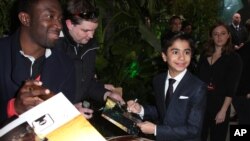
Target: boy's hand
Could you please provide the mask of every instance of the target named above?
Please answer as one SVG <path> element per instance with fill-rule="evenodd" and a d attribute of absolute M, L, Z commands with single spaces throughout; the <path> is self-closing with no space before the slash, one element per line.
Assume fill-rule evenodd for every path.
<path fill-rule="evenodd" d="M 137 126 L 140 128 L 143 133 L 148 134 L 154 134 L 156 126 L 156 125 L 148 121 L 144 121 L 146 122 L 137 123 Z"/>
<path fill-rule="evenodd" d="M 134 100 L 131 100 L 127 101 L 127 108 L 128 112 L 136 113 L 137 114 L 141 112 L 141 105 L 135 101 Z"/>

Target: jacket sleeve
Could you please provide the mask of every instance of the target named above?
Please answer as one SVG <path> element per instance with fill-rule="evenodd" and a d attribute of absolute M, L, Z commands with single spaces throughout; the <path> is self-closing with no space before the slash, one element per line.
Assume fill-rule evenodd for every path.
<path fill-rule="evenodd" d="M 234 53 L 230 58 L 230 59 L 229 63 L 230 62 L 228 66 L 228 71 L 224 73 L 227 73 L 227 77 L 224 79 L 226 79 L 225 82 L 226 93 L 228 97 L 231 97 L 235 95 L 237 90 L 241 75 L 242 71 L 242 61 L 240 57 L 237 53 Z"/>
<path fill-rule="evenodd" d="M 104 103 L 104 96 L 105 92 L 106 92 L 108 91 L 104 88 L 104 84 L 96 79 L 96 78 L 93 77 L 89 82 L 89 87 L 87 92 L 90 98 L 91 98 L 100 102 Z"/>
<path fill-rule="evenodd" d="M 68 72 L 66 76 L 64 76 L 64 78 L 63 82 L 60 87 L 61 90 L 64 94 L 69 100 L 69 101 L 73 102 L 75 98 L 75 69 L 73 65 L 71 65 L 73 66 L 69 68 L 71 68 Z"/>

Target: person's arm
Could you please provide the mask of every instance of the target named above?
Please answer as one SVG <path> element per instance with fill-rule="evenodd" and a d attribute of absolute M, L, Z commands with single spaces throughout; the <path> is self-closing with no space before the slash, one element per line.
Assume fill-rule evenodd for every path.
<path fill-rule="evenodd" d="M 215 118 L 216 122 L 216 124 L 218 124 L 224 122 L 226 115 L 226 113 L 232 101 L 232 98 L 230 97 L 225 97 L 224 103 L 223 104 L 220 110 L 217 114 Z"/>
<path fill-rule="evenodd" d="M 136 113 L 137 114 L 141 117 L 142 120 L 144 116 L 144 110 L 143 106 L 138 103 L 137 104 L 137 99 L 135 100 L 129 100 L 127 103 L 127 108 L 128 112 Z M 137 123 L 137 125 L 143 133 L 148 134 L 154 134 L 156 137 L 156 128 L 157 130 L 156 124 L 153 123 L 148 121 L 144 121 L 146 122 Z"/>
<path fill-rule="evenodd" d="M 138 114 L 144 114 L 144 110 L 142 106 L 143 105 L 141 105 L 136 101 L 138 100 L 130 100 L 128 101 L 127 102 L 127 108 L 128 112 L 130 112 Z"/>
<path fill-rule="evenodd" d="M 137 123 L 137 125 L 144 134 L 154 134 L 156 137 L 156 128 L 157 128 L 156 124 L 153 123 L 148 121 L 144 121 L 146 122 Z"/>
<path fill-rule="evenodd" d="M 125 103 L 122 97 L 123 96 L 119 94 L 119 93 L 115 91 L 115 87 L 113 85 L 109 84 L 110 85 L 104 84 L 102 83 L 95 78 L 92 78 L 89 82 L 88 88 L 86 93 L 87 93 L 90 98 L 100 102 L 103 103 L 106 101 L 107 97 L 110 97 L 120 102 L 122 103 L 120 104 L 124 104 Z"/>
<path fill-rule="evenodd" d="M 16 115 L 17 117 L 18 115 L 16 112 L 14 102 L 15 104 L 15 98 L 12 98 L 12 99 L 8 101 L 7 108 L 7 114 L 8 118 L 9 118 Z"/>
<path fill-rule="evenodd" d="M 102 103 L 106 102 L 103 100 L 107 97 L 105 97 L 105 93 L 109 91 L 106 89 L 105 88 L 103 83 L 99 81 L 95 78 L 94 77 L 92 78 L 88 81 L 88 84 L 86 84 L 87 88 L 86 92 L 85 93 L 87 96 L 88 97 L 92 99 L 101 103 Z"/>
<path fill-rule="evenodd" d="M 228 68 L 227 77 L 223 83 L 225 84 L 226 91 L 226 95 L 222 106 L 220 110 L 217 114 L 215 118 L 217 124 L 224 122 L 226 115 L 226 113 L 229 107 L 232 102 L 232 98 L 235 94 L 237 90 L 239 81 L 241 76 L 242 68 L 242 63 L 241 59 L 239 55 L 235 53 L 236 54 L 231 55 L 230 68 Z"/>
<path fill-rule="evenodd" d="M 110 97 L 118 101 L 122 104 L 126 104 L 125 103 L 122 97 L 122 91 L 118 91 L 117 88 L 116 88 L 111 84 L 105 84 L 104 86 L 107 91 L 108 89 L 107 93 L 106 91 L 103 98 L 105 102 L 108 96 L 109 97 Z"/>

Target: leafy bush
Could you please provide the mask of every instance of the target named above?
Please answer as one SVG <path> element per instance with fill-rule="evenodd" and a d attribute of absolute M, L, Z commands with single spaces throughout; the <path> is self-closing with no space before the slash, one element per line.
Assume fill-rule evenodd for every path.
<path fill-rule="evenodd" d="M 5 34 L 7 34 L 11 27 L 11 21 L 10 17 L 12 17 L 11 13 L 12 3 L 13 5 L 13 0 L 1 0 L 0 3 L 0 37 L 1 37 Z"/>

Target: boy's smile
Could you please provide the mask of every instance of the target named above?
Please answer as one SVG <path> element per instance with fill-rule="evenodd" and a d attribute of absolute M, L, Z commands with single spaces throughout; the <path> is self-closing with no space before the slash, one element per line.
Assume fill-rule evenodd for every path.
<path fill-rule="evenodd" d="M 186 69 L 190 63 L 191 59 L 191 55 L 192 55 L 191 49 L 188 42 L 189 41 L 177 39 L 178 40 L 174 41 L 173 45 L 168 48 L 166 53 L 162 53 L 162 55 L 163 61 L 168 63 L 169 72 L 172 77 L 174 77 Z"/>

